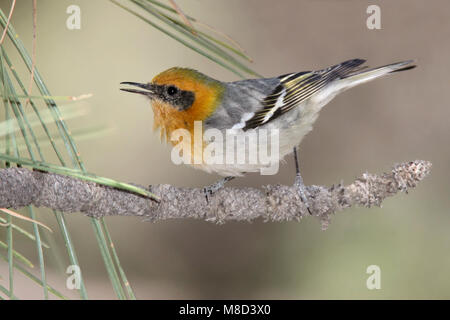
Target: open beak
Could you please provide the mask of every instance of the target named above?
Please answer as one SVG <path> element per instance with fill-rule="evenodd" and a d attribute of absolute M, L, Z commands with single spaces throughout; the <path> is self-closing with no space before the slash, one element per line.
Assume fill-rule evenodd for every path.
<path fill-rule="evenodd" d="M 136 93 L 152 97 L 155 93 L 153 89 L 155 87 L 151 84 L 145 84 L 133 82 L 122 82 L 119 84 L 124 85 L 128 85 L 135 86 L 146 90 L 140 90 L 125 88 L 120 88 L 120 90 L 133 93 Z"/>

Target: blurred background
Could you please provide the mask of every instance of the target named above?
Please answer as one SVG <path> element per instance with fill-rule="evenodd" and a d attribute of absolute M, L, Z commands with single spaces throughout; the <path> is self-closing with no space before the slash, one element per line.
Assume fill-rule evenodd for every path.
<path fill-rule="evenodd" d="M 188 14 L 227 34 L 240 43 L 254 60 L 250 67 L 264 76 L 277 76 L 285 73 L 323 68 L 353 58 L 365 58 L 372 67 L 408 59 L 417 59 L 418 68 L 374 81 L 341 94 L 323 109 L 314 129 L 304 140 L 300 149 L 301 170 L 306 184 L 329 185 L 341 182 L 348 183 L 365 171 L 376 173 L 387 171 L 396 163 L 418 159 L 433 161 L 433 174 L 407 195 L 401 194 L 384 202 L 382 208 L 353 208 L 337 214 L 326 231 L 321 231 L 320 222 L 314 218 L 305 218 L 299 223 L 228 223 L 219 226 L 202 221 L 181 220 L 152 223 L 129 217 L 107 217 L 107 221 L 124 269 L 139 299 L 210 299 L 233 298 L 268 299 L 450 299 L 450 198 L 450 150 L 449 146 L 450 92 L 450 3 L 445 0 L 426 1 L 420 0 L 375 1 L 381 9 L 381 30 L 369 30 L 366 25 L 368 7 L 373 1 L 292 0 L 288 1 L 253 0 L 239 1 L 178 0 L 177 4 Z M 219 178 L 185 166 L 176 166 L 170 160 L 170 146 L 159 143 L 159 135 L 152 132 L 153 116 L 150 106 L 144 98 L 119 91 L 120 81 L 144 82 L 171 66 L 191 67 L 221 80 L 232 81 L 240 78 L 182 45 L 106 0 L 38 0 L 37 5 L 37 39 L 36 64 L 53 95 L 79 95 L 92 93 L 93 97 L 73 104 L 88 111 L 83 117 L 67 120 L 72 131 L 100 125 L 109 128 L 108 133 L 76 141 L 89 172 L 123 181 L 144 185 L 165 183 L 180 186 L 197 187 L 212 183 Z M 68 214 L 67 218 L 90 298 L 115 298 L 88 220 L 81 214 Z M 231 182 L 233 186 L 258 186 L 275 183 L 290 184 L 294 178 L 294 164 L 291 156 L 275 176 L 249 175 Z M 32 52 L 32 2 L 20 0 L 17 4 L 11 21 L 28 50 Z M 77 294 L 65 289 L 65 264 L 46 252 L 49 282 L 70 297 L 79 298 Z M 17 294 L 23 298 L 40 298 L 42 289 L 19 275 L 16 280 Z M 68 30 L 66 8 L 73 3 L 81 8 L 81 30 Z M 368 290 L 366 267 L 377 264 L 381 269 L 381 290 Z M 53 216 L 46 210 L 39 210 L 39 219 L 57 230 Z M 14 244 L 30 256 L 36 255 L 34 245 L 24 245 L 18 237 Z M 7 263 L 0 261 L 0 282 L 7 283 Z M 0 7 L 7 15 L 12 1 L 0 0 Z M 57 232 L 53 235 L 64 258 L 63 242 Z M 18 72 L 25 72 L 25 68 L 17 65 Z"/>

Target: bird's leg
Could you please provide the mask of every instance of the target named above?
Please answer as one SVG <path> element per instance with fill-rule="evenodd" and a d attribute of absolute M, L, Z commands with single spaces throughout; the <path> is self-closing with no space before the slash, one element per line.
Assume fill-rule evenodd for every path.
<path fill-rule="evenodd" d="M 235 178 L 234 176 L 228 176 L 223 178 L 208 186 L 204 187 L 204 189 L 203 189 L 206 199 L 207 202 L 209 202 L 209 197 L 219 190 L 224 187 L 225 183 Z"/>
<path fill-rule="evenodd" d="M 310 208 L 308 199 L 307 195 L 307 191 L 305 185 L 304 185 L 302 177 L 300 173 L 299 160 L 298 161 L 297 149 L 298 148 L 294 147 L 293 151 L 295 162 L 296 176 L 294 184 L 297 187 L 302 201 L 305 205 L 310 215 L 311 213 L 312 215 Z"/>

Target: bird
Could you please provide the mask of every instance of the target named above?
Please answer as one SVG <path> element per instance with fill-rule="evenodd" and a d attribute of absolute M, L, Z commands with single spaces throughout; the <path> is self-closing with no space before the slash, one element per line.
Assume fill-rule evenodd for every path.
<path fill-rule="evenodd" d="M 161 138 L 170 141 L 175 146 L 179 141 L 170 140 L 171 135 L 181 129 L 194 135 L 196 123 L 200 123 L 203 134 L 210 129 L 216 129 L 220 132 L 231 131 L 237 138 L 256 131 L 277 132 L 278 161 L 282 161 L 287 155 L 293 153 L 295 162 L 295 176 L 294 185 L 297 186 L 300 198 L 310 212 L 309 197 L 301 175 L 297 150 L 304 137 L 311 131 L 321 109 L 340 93 L 353 87 L 392 73 L 416 68 L 415 60 L 408 60 L 373 68 L 365 67 L 365 59 L 352 59 L 323 69 L 290 73 L 275 77 L 247 79 L 230 82 L 222 82 L 191 68 L 173 67 L 158 74 L 149 82 L 121 82 L 121 85 L 133 86 L 121 90 L 146 96 L 150 101 L 154 115 L 154 129 L 159 129 Z M 198 169 L 225 177 L 211 185 L 204 188 L 205 195 L 207 200 L 228 181 L 249 172 L 254 172 L 267 167 L 267 163 L 238 163 L 234 161 L 211 163 L 205 155 L 200 161 L 187 163 Z M 194 143 L 187 138 L 182 154 L 191 160 L 197 149 L 205 150 L 205 141 L 193 147 Z M 236 145 L 236 154 L 249 154 L 249 144 L 243 143 Z"/>

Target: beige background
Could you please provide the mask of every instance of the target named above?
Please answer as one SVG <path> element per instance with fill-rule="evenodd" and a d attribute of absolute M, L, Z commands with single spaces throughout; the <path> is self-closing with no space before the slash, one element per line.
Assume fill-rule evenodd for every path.
<path fill-rule="evenodd" d="M 342 181 L 349 182 L 364 171 L 381 172 L 397 162 L 421 159 L 433 161 L 433 175 L 408 195 L 400 195 L 385 202 L 382 208 L 348 210 L 334 217 L 328 230 L 321 231 L 319 221 L 313 218 L 304 219 L 301 223 L 234 223 L 218 226 L 200 221 L 171 221 L 154 224 L 131 218 L 111 217 L 107 219 L 125 270 L 139 298 L 326 298 L 450 298 L 449 170 L 450 14 L 450 3 L 445 0 L 426 1 L 420 0 L 375 1 L 381 8 L 382 30 L 367 30 L 366 25 L 366 7 L 374 1 L 349 0 L 271 1 L 237 1 L 177 0 L 185 12 L 230 35 L 245 47 L 254 60 L 252 67 L 267 77 L 290 72 L 322 68 L 352 58 L 366 58 L 371 67 L 407 59 L 418 59 L 418 66 L 415 70 L 393 75 L 345 92 L 324 109 L 315 126 L 301 145 L 301 165 L 305 183 L 330 185 Z M 89 113 L 81 118 L 67 121 L 74 131 L 103 124 L 112 130 L 106 134 L 78 142 L 81 154 L 90 172 L 120 180 L 142 184 L 168 183 L 181 186 L 200 186 L 214 182 L 219 177 L 170 163 L 170 147 L 159 143 L 159 136 L 152 132 L 152 112 L 145 99 L 118 91 L 120 81 L 148 81 L 156 74 L 172 66 L 192 67 L 221 80 L 237 80 L 236 76 L 181 45 L 107 1 L 70 0 L 38 0 L 38 30 L 37 65 L 53 95 L 77 95 L 93 93 L 93 98 L 75 104 Z M 68 218 L 91 299 L 114 297 L 106 275 L 90 223 L 83 215 L 71 214 Z M 234 181 L 230 185 L 255 186 L 271 183 L 292 183 L 295 171 L 291 157 L 276 176 L 260 176 L 256 174 Z M 17 4 L 12 23 L 31 52 L 31 1 L 20 0 Z M 81 6 L 82 30 L 69 31 L 65 25 L 66 9 L 71 3 Z M 382 290 L 369 291 L 366 287 L 366 267 L 373 264 L 381 266 Z M 24 297 L 40 297 L 40 288 L 19 277 L 17 283 L 21 285 L 18 295 Z M 53 283 L 61 289 L 64 279 L 49 254 L 49 273 Z M 55 227 L 52 215 L 43 209 L 39 217 Z M 7 283 L 7 265 L 0 261 L 1 282 Z M 15 244 L 33 255 L 33 247 L 22 244 L 18 237 Z M 9 11 L 10 2 L 2 0 L 0 7 L 5 12 Z"/>

